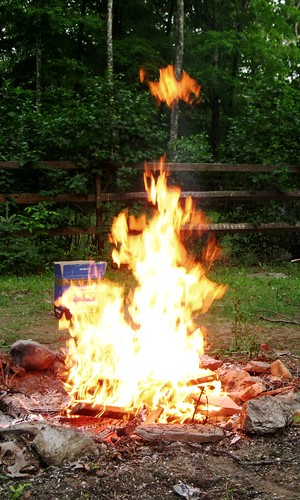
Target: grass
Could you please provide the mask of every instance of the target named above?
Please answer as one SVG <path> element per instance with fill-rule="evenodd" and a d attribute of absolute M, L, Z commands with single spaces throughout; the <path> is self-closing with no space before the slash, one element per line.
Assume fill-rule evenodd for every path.
<path fill-rule="evenodd" d="M 262 314 L 269 318 L 282 319 L 275 312 L 291 319 L 299 317 L 300 291 L 300 263 L 285 264 L 279 268 L 273 267 L 255 268 L 232 268 L 219 266 L 209 273 L 209 278 L 219 283 L 228 284 L 228 289 L 223 298 L 212 305 L 208 313 L 210 320 L 217 324 L 223 319 L 231 322 L 235 343 L 235 349 L 242 351 L 249 348 L 250 344 L 255 344 L 254 329 L 248 325 L 255 325 L 259 322 L 269 325 L 258 318 Z M 0 348 L 5 350 L 17 339 L 31 338 L 43 343 L 58 343 L 61 339 L 61 335 L 58 331 L 58 323 L 53 314 L 53 301 L 54 279 L 53 274 L 49 272 L 39 276 L 18 277 L 14 276 L 0 276 L 0 309 L 1 325 Z M 108 269 L 107 274 L 108 278 L 123 284 L 128 288 L 132 287 L 134 282 L 130 273 L 125 271 Z M 282 328 L 282 323 L 272 323 L 272 327 Z"/>
<path fill-rule="evenodd" d="M 265 316 L 276 316 L 271 314 L 270 311 L 276 312 L 278 319 L 280 314 L 292 319 L 297 317 L 300 322 L 300 265 L 296 263 L 291 263 L 279 267 L 265 266 L 262 268 L 230 268 L 220 267 L 214 270 L 209 276 L 212 280 L 228 285 L 228 289 L 221 301 L 215 302 L 212 307 L 210 312 L 233 320 L 238 311 L 243 320 L 255 320 L 262 314 Z"/>
<path fill-rule="evenodd" d="M 31 338 L 30 333 L 34 325 L 35 330 L 44 324 L 53 308 L 53 276 L 49 274 L 38 276 L 33 275 L 25 277 L 5 276 L 0 276 L 0 306 L 1 330 L 0 345 L 5 347 L 20 338 L 24 337 L 24 332 L 28 332 L 27 338 Z"/>

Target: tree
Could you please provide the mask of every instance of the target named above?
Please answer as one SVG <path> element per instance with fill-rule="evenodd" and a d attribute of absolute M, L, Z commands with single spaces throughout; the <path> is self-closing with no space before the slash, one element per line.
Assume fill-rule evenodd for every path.
<path fill-rule="evenodd" d="M 107 2 L 50 0 L 46 3 L 39 0 L 2 0 L 0 15 L 0 88 L 2 100 L 1 111 L 5 128 L 0 149 L 7 148 L 6 156 L 18 154 L 12 144 L 15 138 L 24 153 L 37 157 L 44 148 L 36 147 L 37 137 L 29 133 L 30 128 L 38 131 L 41 125 L 31 113 L 35 108 L 44 113 L 42 120 L 56 108 L 58 116 L 66 104 L 71 109 L 74 101 L 86 98 L 86 89 L 91 88 L 99 77 L 107 77 L 108 68 L 112 69 L 115 78 L 122 79 L 129 90 L 137 84 L 139 70 L 143 65 L 153 81 L 161 68 L 174 63 L 179 74 L 183 66 L 182 56 L 184 47 L 184 69 L 201 84 L 202 102 L 196 107 L 180 106 L 180 121 L 175 107 L 172 112 L 171 137 L 194 136 L 208 132 L 214 160 L 225 159 L 235 123 L 242 125 L 244 112 L 251 98 L 254 107 L 257 98 L 259 112 L 262 103 L 270 100 L 281 87 L 284 95 L 296 105 L 299 87 L 296 83 L 299 73 L 299 41 L 298 37 L 299 9 L 296 0 L 277 2 L 270 0 L 229 0 L 225 2 L 218 0 L 172 0 L 116 0 Z M 255 145 L 248 135 L 247 143 L 253 150 L 258 144 L 264 151 L 263 136 L 255 139 Z M 163 126 L 169 118 L 169 111 L 162 107 L 159 113 Z M 265 106 L 260 123 L 264 123 L 272 108 Z M 280 124 L 285 131 L 290 126 L 288 121 Z M 79 151 L 74 137 L 73 151 Z M 135 91 L 144 92 L 141 84 Z M 13 98 L 18 102 L 18 107 L 12 105 Z M 116 137 L 111 137 L 111 150 Z M 59 135 L 56 143 L 63 143 Z M 10 128 L 15 131 L 12 140 Z M 67 147 L 64 154 L 71 154 Z M 72 109 L 80 111 L 76 104 Z M 20 141 L 28 133 L 28 139 Z M 288 92 L 289 85 L 294 92 Z M 177 21 L 177 31 L 173 20 Z M 177 56 L 173 50 L 177 46 Z"/>
<path fill-rule="evenodd" d="M 177 0 L 177 37 L 175 67 L 175 77 L 179 80 L 182 74 L 182 69 L 184 49 L 184 0 Z M 173 104 L 171 112 L 171 125 L 170 138 L 171 144 L 177 139 L 178 133 L 178 122 L 179 106 L 179 102 L 177 99 Z"/>
<path fill-rule="evenodd" d="M 40 112 L 42 95 L 42 81 L 41 77 L 42 67 L 42 33 L 41 14 L 40 1 L 38 0 L 37 1 L 36 9 L 37 7 L 36 16 L 36 108 L 37 112 Z"/>
<path fill-rule="evenodd" d="M 107 66 L 109 78 L 110 80 L 112 79 L 113 71 L 113 37 L 112 33 L 113 27 L 113 0 L 108 0 L 107 5 Z"/>

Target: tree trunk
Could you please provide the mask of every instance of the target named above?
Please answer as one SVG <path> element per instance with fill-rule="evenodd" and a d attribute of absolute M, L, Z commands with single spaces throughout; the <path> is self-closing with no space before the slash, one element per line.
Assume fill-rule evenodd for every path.
<path fill-rule="evenodd" d="M 183 57 L 184 47 L 184 0 L 177 0 L 177 42 L 176 49 L 175 72 L 176 78 L 179 80 L 181 76 L 182 72 Z M 179 102 L 177 99 L 173 104 L 171 112 L 171 126 L 170 134 L 171 152 L 170 151 L 171 160 L 174 153 L 172 145 L 178 136 L 178 128 L 179 106 Z"/>
<path fill-rule="evenodd" d="M 166 35 L 169 36 L 170 36 L 172 29 L 172 20 L 174 12 L 174 8 L 175 0 L 171 0 L 171 4 L 168 13 L 166 25 Z"/>
<path fill-rule="evenodd" d="M 214 158 L 218 157 L 217 156 L 220 140 L 220 105 L 219 94 L 213 88 L 212 90 L 210 102 L 211 112 L 211 135 L 212 153 Z"/>
<path fill-rule="evenodd" d="M 241 34 L 245 27 L 245 15 L 249 8 L 250 0 L 241 0 L 237 14 L 236 25 L 236 49 L 233 54 L 232 61 L 231 78 L 232 84 L 229 89 L 228 104 L 225 113 L 228 117 L 232 118 L 234 115 L 234 108 L 235 92 L 236 88 L 235 81 L 238 76 L 239 72 L 239 67 L 241 54 L 239 40 L 240 42 Z"/>
<path fill-rule="evenodd" d="M 108 0 L 107 7 L 107 64 L 108 76 L 110 83 L 112 83 L 113 69 L 113 33 L 112 35 L 113 29 L 113 0 Z"/>
<path fill-rule="evenodd" d="M 77 50 L 77 60 L 81 62 L 82 62 L 83 57 L 84 45 L 84 23 L 80 21 L 78 28 Z M 79 73 L 75 88 L 78 93 L 81 94 L 83 89 L 82 80 L 80 73 Z M 87 0 L 82 0 L 81 6 L 81 10 L 80 14 L 83 19 L 86 15 L 87 5 Z"/>
<path fill-rule="evenodd" d="M 220 100 L 219 91 L 217 87 L 217 83 L 213 81 L 211 88 L 210 94 L 211 94 L 210 100 L 211 116 L 211 135 L 212 153 L 214 158 L 216 159 L 220 140 Z M 213 7 L 212 28 L 216 31 L 220 30 L 218 17 L 219 7 L 219 0 L 215 0 L 213 3 Z M 212 64 L 215 69 L 215 74 L 218 74 L 220 57 L 219 49 L 218 45 L 214 50 Z"/>
<path fill-rule="evenodd" d="M 36 5 L 37 10 L 36 19 L 36 110 L 39 114 L 41 107 L 41 96 L 42 92 L 41 79 L 41 73 L 42 51 L 42 40 L 41 33 L 42 29 L 41 22 L 41 12 L 40 8 L 41 8 L 39 0 L 37 0 Z"/>

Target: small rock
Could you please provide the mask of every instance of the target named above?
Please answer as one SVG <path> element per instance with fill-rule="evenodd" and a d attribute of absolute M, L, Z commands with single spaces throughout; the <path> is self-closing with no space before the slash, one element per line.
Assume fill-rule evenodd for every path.
<path fill-rule="evenodd" d="M 248 362 L 244 368 L 247 372 L 252 373 L 266 373 L 270 368 L 270 364 L 265 362 L 252 360 Z"/>
<path fill-rule="evenodd" d="M 256 397 L 260 394 L 266 390 L 266 386 L 261 382 L 258 382 L 253 384 L 241 391 L 239 395 L 239 399 L 244 402 L 248 401 Z"/>
<path fill-rule="evenodd" d="M 282 385 L 282 378 L 278 376 L 276 376 L 270 375 L 269 377 L 268 375 L 268 380 L 272 385 L 273 383 L 274 387 L 276 386 L 278 387 Z"/>
<path fill-rule="evenodd" d="M 245 403 L 242 408 L 240 424 L 243 431 L 249 434 L 255 433 L 260 434 L 268 434 L 273 433 L 284 428 L 291 423 L 293 415 L 293 408 L 275 397 L 269 396 L 263 396 L 251 400 Z"/>
<path fill-rule="evenodd" d="M 217 370 L 219 368 L 223 365 L 223 361 L 219 359 L 215 359 L 205 354 L 202 354 L 200 357 L 200 367 L 204 369 L 209 369 L 213 371 Z"/>
<path fill-rule="evenodd" d="M 55 426 L 45 425 L 41 431 L 34 437 L 33 445 L 41 458 L 47 465 L 53 465 L 58 467 L 62 465 L 66 462 L 71 462 L 76 460 L 83 456 L 94 456 L 98 454 L 98 449 L 92 438 L 83 432 L 76 429 Z"/>
<path fill-rule="evenodd" d="M 14 343 L 11 347 L 10 351 L 10 355 L 14 364 L 18 366 L 23 368 L 28 371 L 43 371 L 49 369 L 53 365 L 57 358 L 57 355 L 51 350 L 49 348 L 31 340 L 19 340 Z"/>
<path fill-rule="evenodd" d="M 285 273 L 276 272 L 278 273 L 274 272 L 270 272 L 266 274 L 269 274 L 267 275 L 275 278 L 283 278 L 283 279 L 287 278 L 287 275 L 283 274 Z"/>
<path fill-rule="evenodd" d="M 244 387 L 250 383 L 251 383 L 251 377 L 247 371 L 240 369 L 241 370 L 233 369 L 229 369 L 224 375 L 220 375 L 221 380 L 223 389 L 228 392 L 240 391 Z"/>
<path fill-rule="evenodd" d="M 283 364 L 281 360 L 277 359 L 277 360 L 273 362 L 270 366 L 270 371 L 271 375 L 291 380 L 293 377 L 291 373 L 287 367 Z"/>
<path fill-rule="evenodd" d="M 289 405 L 293 408 L 294 412 L 298 410 L 300 413 L 300 392 L 298 391 L 299 392 L 292 390 L 288 392 L 283 394 L 277 394 L 276 398 Z"/>
<path fill-rule="evenodd" d="M 0 427 L 4 427 L 9 425 L 13 420 L 13 417 L 7 414 L 0 410 Z"/>
<path fill-rule="evenodd" d="M 178 495 L 187 499 L 200 500 L 200 499 L 209 498 L 198 488 L 196 488 L 179 481 L 179 483 L 173 486 L 173 491 Z"/>

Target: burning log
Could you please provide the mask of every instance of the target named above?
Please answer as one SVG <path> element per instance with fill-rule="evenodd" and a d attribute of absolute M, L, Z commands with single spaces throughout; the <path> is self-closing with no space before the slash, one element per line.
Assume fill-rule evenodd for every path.
<path fill-rule="evenodd" d="M 187 386 L 197 386 L 218 380 L 218 377 L 216 373 L 212 373 L 212 374 L 206 376 L 200 377 L 196 379 L 190 380 L 187 382 Z"/>
<path fill-rule="evenodd" d="M 77 403 L 74 407 L 67 411 L 68 415 L 85 416 L 89 416 L 101 418 L 115 419 L 120 420 L 131 420 L 134 418 L 135 414 L 121 407 L 113 406 L 97 405 L 93 405 L 89 403 Z"/>

